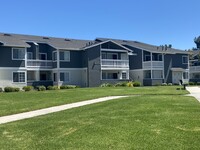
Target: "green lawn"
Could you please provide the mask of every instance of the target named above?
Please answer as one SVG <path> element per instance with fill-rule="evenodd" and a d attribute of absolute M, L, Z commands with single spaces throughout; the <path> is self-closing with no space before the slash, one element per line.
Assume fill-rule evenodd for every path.
<path fill-rule="evenodd" d="M 184 90 L 176 90 L 179 86 L 164 86 L 158 87 L 160 86 L 156 86 L 154 87 L 135 87 L 131 88 L 127 87 L 109 88 L 82 88 L 78 89 L 62 90 L 52 91 L 38 92 L 29 92 L 7 93 L 0 93 L 0 116 L 8 115 L 23 112 L 34 110 L 47 107 L 60 105 L 70 103 L 102 97 L 106 96 L 121 95 L 142 95 L 147 94 L 151 95 L 158 94 L 164 94 L 168 95 L 171 94 L 176 95 L 185 94 L 188 92 Z"/>
<path fill-rule="evenodd" d="M 141 149 L 164 150 L 185 150 L 183 149 L 200 150 L 200 103 L 193 98 L 180 95 L 184 91 L 174 91 L 174 87 L 170 87 L 173 89 L 164 89 L 160 87 L 153 87 L 150 89 L 145 87 L 140 89 L 115 89 L 111 88 L 107 89 L 103 89 L 105 96 L 108 90 L 113 95 L 118 94 L 123 95 L 122 91 L 128 94 L 143 94 L 140 96 L 134 96 L 85 106 L 60 112 L 21 121 L 0 125 L 0 149 L 11 150 L 22 150 L 27 149 L 36 150 L 53 150 L 57 149 L 62 150 L 73 150 L 80 149 L 91 150 L 89 149 L 98 150 L 110 149 L 117 150 Z M 102 92 L 102 89 L 88 89 L 91 92 L 97 91 Z M 115 93 L 115 90 L 118 90 L 122 92 Z M 78 89 L 83 92 L 85 89 Z M 149 93 L 149 91 L 154 91 L 156 92 Z M 170 92 L 175 95 L 169 95 Z M 158 95 L 152 95 L 156 93 Z"/>

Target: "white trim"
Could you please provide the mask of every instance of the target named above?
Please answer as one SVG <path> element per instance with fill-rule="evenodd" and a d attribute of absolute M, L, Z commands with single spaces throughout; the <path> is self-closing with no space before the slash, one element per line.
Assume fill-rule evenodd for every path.
<path fill-rule="evenodd" d="M 60 71 L 70 71 L 83 70 L 87 70 L 87 68 L 59 68 L 59 72 Z M 52 69 L 52 71 L 57 71 L 58 69 L 57 68 L 53 68 L 55 69 Z"/>
<path fill-rule="evenodd" d="M 15 69 L 22 70 L 26 70 L 28 68 L 24 67 L 0 67 L 0 69 L 11 70 Z"/>
<path fill-rule="evenodd" d="M 41 55 L 45 55 L 45 61 L 46 59 L 47 61 L 47 53 L 40 53 L 39 51 L 39 60 L 44 60 L 44 59 L 41 59 L 40 57 Z"/>
<path fill-rule="evenodd" d="M 58 73 L 62 74 L 60 73 L 64 73 L 64 79 L 65 77 L 65 73 L 68 73 L 69 75 L 69 80 L 67 81 L 61 81 L 59 78 L 59 81 L 65 83 L 69 83 L 71 81 L 70 78 L 71 74 L 70 76 L 70 71 L 61 71 Z"/>
<path fill-rule="evenodd" d="M 114 49 L 105 49 L 101 48 L 101 51 L 106 51 L 110 52 L 108 51 L 113 52 L 126 52 L 127 54 L 127 50 Z"/>
<path fill-rule="evenodd" d="M 61 51 L 63 50 L 59 51 L 59 53 L 62 52 L 64 53 L 64 56 L 63 56 L 65 59 L 65 53 L 68 53 L 69 57 L 69 60 L 64 60 L 66 59 L 62 60 L 59 58 L 59 61 L 62 62 L 70 62 L 70 51 Z M 59 56 L 61 56 L 60 54 Z"/>
<path fill-rule="evenodd" d="M 123 46 L 123 45 L 117 43 L 111 40 L 107 40 L 96 44 L 91 45 L 87 47 L 83 48 L 85 50 L 89 48 L 95 47 L 96 46 L 101 45 L 108 42 L 111 42 L 119 46 L 128 51 L 132 52 L 132 50 Z"/>
<path fill-rule="evenodd" d="M 26 71 L 21 71 L 17 70 L 19 71 L 12 71 L 12 84 L 26 84 L 27 82 L 27 75 Z M 14 82 L 13 79 L 13 73 L 17 73 L 15 72 L 20 73 L 25 73 L 25 74 L 24 78 L 25 82 Z"/>
<path fill-rule="evenodd" d="M 189 63 L 189 59 L 188 61 L 189 57 L 187 56 L 182 56 L 182 64 L 188 64 Z M 183 60 L 184 57 L 187 57 L 187 63 L 184 63 Z"/>
<path fill-rule="evenodd" d="M 12 50 L 12 60 L 26 60 L 25 55 L 26 57 L 26 48 L 21 48 L 13 47 Z M 13 58 L 13 51 L 14 49 L 18 49 L 19 51 L 19 49 L 24 50 L 24 55 L 25 53 L 24 58 L 25 59 L 19 59 Z"/>
<path fill-rule="evenodd" d="M 33 58 L 33 52 L 27 52 L 27 60 L 32 60 Z M 28 57 L 29 54 L 31 54 L 31 59 L 29 58 Z"/>

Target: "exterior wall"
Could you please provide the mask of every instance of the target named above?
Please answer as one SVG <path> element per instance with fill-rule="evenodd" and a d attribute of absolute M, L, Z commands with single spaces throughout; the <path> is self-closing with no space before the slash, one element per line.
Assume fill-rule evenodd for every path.
<path fill-rule="evenodd" d="M 82 68 L 82 51 L 70 51 L 70 61 L 69 62 L 65 61 L 60 61 L 60 68 Z"/>
<path fill-rule="evenodd" d="M 143 86 L 143 78 L 144 78 L 143 74 L 143 70 L 131 70 L 129 71 L 130 79 L 130 80 L 139 81 Z"/>
<path fill-rule="evenodd" d="M 12 47 L 6 47 L 0 46 L 0 53 L 1 51 L 0 58 L 0 67 L 25 67 L 25 60 L 12 60 Z"/>
<path fill-rule="evenodd" d="M 0 75 L 0 87 L 1 87 L 3 88 L 7 86 L 16 87 L 23 88 L 21 87 L 28 85 L 25 83 L 13 83 L 12 79 L 13 77 L 13 72 L 21 71 L 25 71 L 26 73 L 26 70 L 17 68 L 1 68 Z"/>
<path fill-rule="evenodd" d="M 168 83 L 172 83 L 172 73 L 171 68 L 179 68 L 188 69 L 188 64 L 183 64 L 182 61 L 182 56 L 189 56 L 186 54 L 167 54 L 165 55 L 164 56 L 164 78 L 165 78 L 164 82 Z"/>
<path fill-rule="evenodd" d="M 101 70 L 100 55 L 101 57 L 100 52 L 100 45 L 93 47 L 86 50 L 87 54 L 88 64 L 88 86 L 91 87 L 99 86 L 101 83 Z"/>
<path fill-rule="evenodd" d="M 142 50 L 137 48 L 129 47 L 131 46 L 125 46 L 128 48 L 134 51 L 132 52 L 137 55 L 130 55 L 129 58 L 129 64 L 130 70 L 137 69 L 142 69 L 142 65 L 143 67 L 142 62 Z"/>
<path fill-rule="evenodd" d="M 87 69 L 83 69 L 69 68 L 67 69 L 60 69 L 59 72 L 69 72 L 69 82 L 67 82 L 59 81 L 59 86 L 64 85 L 77 85 L 81 87 L 86 87 L 87 85 Z M 54 82 L 54 85 L 58 85 L 57 82 Z M 53 73 L 57 73 L 57 71 L 53 71 Z"/>
<path fill-rule="evenodd" d="M 163 79 L 144 79 L 143 81 L 143 85 L 146 86 L 159 85 L 161 85 L 163 83 Z"/>

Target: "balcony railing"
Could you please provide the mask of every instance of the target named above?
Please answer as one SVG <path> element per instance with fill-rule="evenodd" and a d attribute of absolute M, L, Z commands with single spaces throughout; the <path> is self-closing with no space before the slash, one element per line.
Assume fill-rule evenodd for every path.
<path fill-rule="evenodd" d="M 163 69 L 164 67 L 164 62 L 162 61 L 145 61 L 147 62 L 143 62 L 143 69 L 152 69 L 150 68 L 155 69 Z"/>
<path fill-rule="evenodd" d="M 101 67 L 104 68 L 129 68 L 129 60 L 121 60 L 107 59 L 102 59 L 101 62 Z"/>
<path fill-rule="evenodd" d="M 27 67 L 32 68 L 36 68 L 51 69 L 52 67 L 52 60 L 27 60 Z"/>
<path fill-rule="evenodd" d="M 193 72 L 200 72 L 200 66 L 190 66 L 190 70 L 189 68 L 191 74 L 192 71 Z"/>

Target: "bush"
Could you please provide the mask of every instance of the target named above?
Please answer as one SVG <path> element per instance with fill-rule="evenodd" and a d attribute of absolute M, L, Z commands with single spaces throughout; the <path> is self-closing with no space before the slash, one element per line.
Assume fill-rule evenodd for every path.
<path fill-rule="evenodd" d="M 167 86 L 167 83 L 162 83 L 162 86 Z"/>
<path fill-rule="evenodd" d="M 113 85 L 109 83 L 103 83 L 103 85 L 102 83 L 100 87 L 113 87 Z"/>
<path fill-rule="evenodd" d="M 172 83 L 168 83 L 168 86 L 172 86 L 173 84 Z"/>
<path fill-rule="evenodd" d="M 136 82 L 133 82 L 133 86 L 136 87 L 142 86 L 140 85 L 142 84 L 138 81 L 134 81 Z"/>
<path fill-rule="evenodd" d="M 4 90 L 6 92 L 19 92 L 20 90 L 20 88 L 14 87 L 5 87 Z"/>
<path fill-rule="evenodd" d="M 0 86 L 0 92 L 3 92 L 3 90 Z"/>
<path fill-rule="evenodd" d="M 63 85 L 59 87 L 61 88 L 59 89 L 73 89 L 78 87 L 74 85 Z"/>
<path fill-rule="evenodd" d="M 195 83 L 193 82 L 189 82 L 189 85 L 195 85 Z"/>
<path fill-rule="evenodd" d="M 59 89 L 58 86 L 49 86 L 48 85 L 47 90 L 58 90 Z"/>
<path fill-rule="evenodd" d="M 28 91 L 29 91 L 33 90 L 33 86 L 24 86 L 22 89 L 27 92 Z"/>
<path fill-rule="evenodd" d="M 46 89 L 46 87 L 44 86 L 38 86 L 35 88 L 39 91 L 45 91 Z"/>
<path fill-rule="evenodd" d="M 197 82 L 196 85 L 200 85 L 200 82 Z"/>
<path fill-rule="evenodd" d="M 129 82 L 121 82 L 117 83 L 113 86 L 118 87 L 123 87 L 127 86 L 127 83 Z"/>
<path fill-rule="evenodd" d="M 125 85 L 127 85 L 127 87 L 133 87 L 133 82 L 129 82 Z"/>

